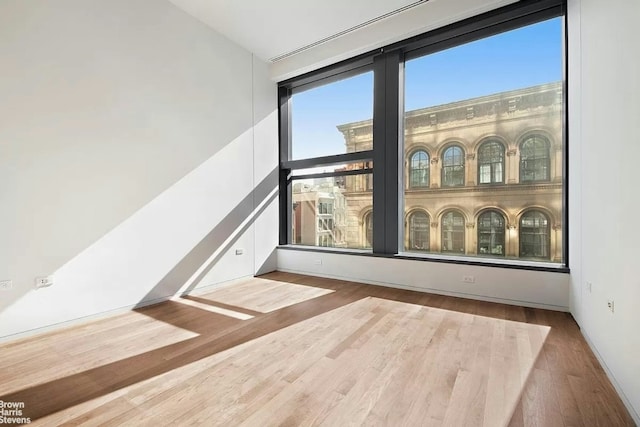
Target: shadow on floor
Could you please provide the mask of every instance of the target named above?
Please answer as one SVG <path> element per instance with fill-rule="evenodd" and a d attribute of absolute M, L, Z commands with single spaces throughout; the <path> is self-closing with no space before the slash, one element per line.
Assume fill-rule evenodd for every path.
<path fill-rule="evenodd" d="M 222 303 L 198 296 L 190 296 L 185 298 L 200 303 L 248 314 L 255 317 L 248 320 L 240 320 L 174 301 L 170 301 L 135 310 L 140 314 L 200 334 L 196 337 L 68 376 L 0 396 L 0 400 L 7 402 L 25 402 L 25 415 L 35 420 L 162 374 L 219 353 L 268 334 L 349 304 L 367 297 L 373 297 L 501 319 L 546 325 L 563 324 L 563 328 L 553 328 L 545 347 L 552 349 L 561 340 L 567 339 L 567 314 L 436 295 L 277 272 L 261 276 L 268 279 L 332 290 L 333 292 L 267 313 L 262 313 Z"/>

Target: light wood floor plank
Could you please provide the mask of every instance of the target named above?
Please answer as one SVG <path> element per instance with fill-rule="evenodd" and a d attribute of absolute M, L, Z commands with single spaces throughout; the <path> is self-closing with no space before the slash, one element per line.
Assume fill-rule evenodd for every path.
<path fill-rule="evenodd" d="M 183 426 L 337 426 L 352 425 L 401 426 L 630 426 L 634 424 L 569 314 L 461 299 L 279 272 L 262 277 L 247 279 L 193 298 L 193 304 L 170 301 L 75 327 L 0 345 L 0 401 L 25 401 L 24 415 L 32 417 L 34 425 Z"/>

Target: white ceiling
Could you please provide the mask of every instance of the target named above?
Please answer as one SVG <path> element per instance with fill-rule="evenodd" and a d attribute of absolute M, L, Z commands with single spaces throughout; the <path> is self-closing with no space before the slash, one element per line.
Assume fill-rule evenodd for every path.
<path fill-rule="evenodd" d="M 425 2 L 416 0 L 325 0 L 321 1 L 297 0 L 251 0 L 247 1 L 229 0 L 169 0 L 174 4 L 205 23 L 265 61 L 273 59 L 324 39 L 331 36 L 411 5 Z"/>
<path fill-rule="evenodd" d="M 275 81 L 281 81 L 409 37 L 518 1 L 514 0 L 258 0 L 169 0 L 175 5 L 206 24 L 266 62 L 270 62 L 270 76 Z"/>

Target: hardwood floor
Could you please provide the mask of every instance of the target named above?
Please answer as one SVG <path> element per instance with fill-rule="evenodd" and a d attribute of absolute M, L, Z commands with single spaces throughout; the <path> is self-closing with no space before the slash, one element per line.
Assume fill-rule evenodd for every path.
<path fill-rule="evenodd" d="M 200 295 L 178 299 L 76 327 L 0 345 L 0 401 L 24 403 L 23 415 L 38 425 L 186 425 L 259 426 L 272 425 L 503 426 L 633 426 L 633 422 L 569 314 L 434 295 L 277 272 Z"/>

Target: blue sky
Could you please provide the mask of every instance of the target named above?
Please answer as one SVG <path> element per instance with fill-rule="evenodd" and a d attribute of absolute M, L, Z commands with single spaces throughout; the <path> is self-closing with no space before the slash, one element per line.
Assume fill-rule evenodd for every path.
<path fill-rule="evenodd" d="M 405 107 L 407 111 L 540 84 L 562 80 L 562 18 L 555 18 L 550 20 L 408 61 L 405 66 Z M 373 110 L 373 71 L 344 80 L 292 95 L 292 115 L 293 159 L 297 159 L 341 153 L 345 152 L 344 139 L 335 126 L 371 118 Z"/>

